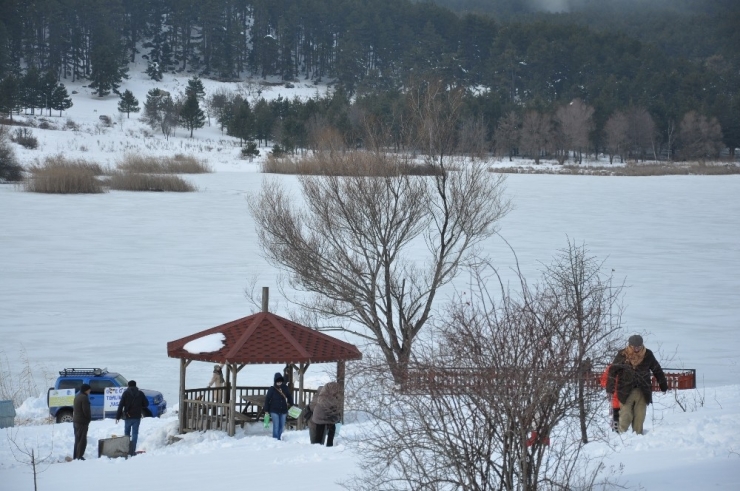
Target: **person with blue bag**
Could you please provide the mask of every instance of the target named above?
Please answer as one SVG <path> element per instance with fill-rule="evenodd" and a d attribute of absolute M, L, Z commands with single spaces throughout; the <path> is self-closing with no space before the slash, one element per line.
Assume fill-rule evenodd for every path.
<path fill-rule="evenodd" d="M 273 438 L 280 440 L 285 426 L 288 410 L 293 404 L 292 393 L 290 387 L 284 384 L 284 376 L 280 373 L 275 373 L 273 386 L 268 389 L 265 399 L 264 412 L 269 415 L 273 423 Z"/>

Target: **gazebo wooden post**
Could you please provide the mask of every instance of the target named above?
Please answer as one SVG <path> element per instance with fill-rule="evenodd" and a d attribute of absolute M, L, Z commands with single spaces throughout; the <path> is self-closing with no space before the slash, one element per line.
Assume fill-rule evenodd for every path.
<path fill-rule="evenodd" d="M 339 385 L 340 393 L 340 422 L 344 423 L 344 403 L 345 387 L 346 365 L 346 361 L 337 361 L 337 384 Z"/>
<path fill-rule="evenodd" d="M 187 417 L 187 410 L 185 402 L 185 392 L 186 370 L 187 367 L 190 362 L 189 360 L 182 358 L 180 361 L 180 375 L 179 398 L 179 432 L 180 434 L 184 433 L 186 417 Z"/>
<path fill-rule="evenodd" d="M 228 428 L 228 436 L 234 436 L 236 423 L 235 424 L 236 416 L 235 418 L 236 402 L 236 394 L 237 368 L 235 364 L 230 366 L 231 378 L 231 391 L 229 405 Z"/>
<path fill-rule="evenodd" d="M 301 407 L 305 407 L 304 379 L 304 374 L 308 364 L 301 362 L 298 367 L 299 375 L 298 403 Z M 302 431 L 303 427 L 303 420 L 299 417 L 297 421 L 297 429 Z"/>

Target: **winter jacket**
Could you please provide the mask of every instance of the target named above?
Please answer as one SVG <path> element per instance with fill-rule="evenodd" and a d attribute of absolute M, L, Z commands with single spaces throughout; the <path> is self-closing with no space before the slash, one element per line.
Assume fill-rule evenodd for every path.
<path fill-rule="evenodd" d="M 320 388 L 308 406 L 313 410 L 311 422 L 315 424 L 334 424 L 340 421 L 340 390 L 339 385 L 335 382 L 331 382 Z"/>
<path fill-rule="evenodd" d="M 145 395 L 136 387 L 128 387 L 124 392 L 120 401 L 115 419 L 141 419 L 143 415 L 143 409 L 148 407 L 149 403 Z"/>
<path fill-rule="evenodd" d="M 277 385 L 277 381 L 283 381 L 283 377 L 280 373 L 276 373 L 274 378 L 275 384 L 269 388 L 265 397 L 265 402 L 264 409 L 266 413 L 287 414 L 289 407 L 293 405 L 292 393 L 289 387 L 285 384 Z"/>
<path fill-rule="evenodd" d="M 667 391 L 667 381 L 660 365 L 650 350 L 644 347 L 645 355 L 635 368 L 628 360 L 626 353 L 632 347 L 627 347 L 617 353 L 609 369 L 606 392 L 610 394 L 614 392 L 615 386 L 618 400 L 624 404 L 634 388 L 639 388 L 642 392 L 648 405 L 652 402 L 652 387 L 651 372 L 656 378 L 662 392 Z"/>
<path fill-rule="evenodd" d="M 92 419 L 91 412 L 91 407 L 88 395 L 84 392 L 80 391 L 74 398 L 73 409 L 73 423 L 76 424 L 89 425 Z"/>

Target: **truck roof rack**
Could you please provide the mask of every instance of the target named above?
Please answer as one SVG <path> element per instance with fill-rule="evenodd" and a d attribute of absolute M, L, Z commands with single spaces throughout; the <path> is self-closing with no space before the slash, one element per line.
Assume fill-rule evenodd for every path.
<path fill-rule="evenodd" d="M 59 376 L 85 375 L 99 376 L 108 373 L 107 368 L 66 368 L 59 371 Z"/>

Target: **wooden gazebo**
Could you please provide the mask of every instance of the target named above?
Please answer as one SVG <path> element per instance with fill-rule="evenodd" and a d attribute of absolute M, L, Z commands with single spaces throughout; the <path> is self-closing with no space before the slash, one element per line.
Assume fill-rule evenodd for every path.
<path fill-rule="evenodd" d="M 209 429 L 223 429 L 233 436 L 237 425 L 258 415 L 260 410 L 256 401 L 265 394 L 269 387 L 249 387 L 237 385 L 237 375 L 247 364 L 285 364 L 284 375 L 287 383 L 291 384 L 296 404 L 302 407 L 307 404 L 315 391 L 304 388 L 304 375 L 310 364 L 337 362 L 337 379 L 343 394 L 346 361 L 362 359 L 362 355 L 357 347 L 310 328 L 301 325 L 267 311 L 267 296 L 265 291 L 263 299 L 263 311 L 168 343 L 167 350 L 169 358 L 180 358 L 179 411 L 179 433 Z M 191 361 L 200 361 L 223 365 L 226 369 L 225 379 L 227 384 L 222 388 L 208 388 L 186 389 L 186 371 Z M 222 334 L 222 346 L 215 351 L 195 353 L 188 350 L 187 345 L 207 337 Z M 298 373 L 298 386 L 296 391 L 294 376 Z"/>

